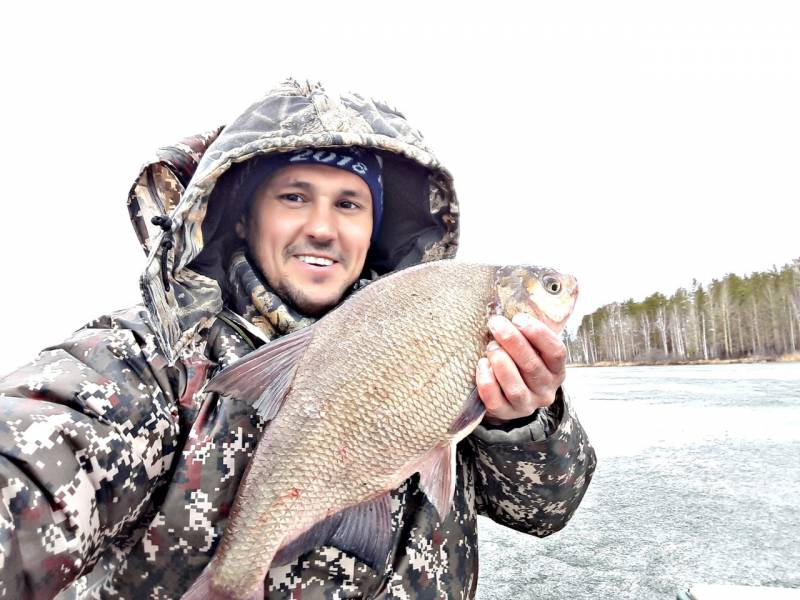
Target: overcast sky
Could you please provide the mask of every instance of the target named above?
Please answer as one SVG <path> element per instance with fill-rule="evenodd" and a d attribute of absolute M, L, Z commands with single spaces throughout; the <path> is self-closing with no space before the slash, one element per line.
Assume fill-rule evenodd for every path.
<path fill-rule="evenodd" d="M 705 283 L 728 272 L 749 273 L 800 257 L 800 10 L 795 2 L 678 1 L 634 2 L 490 2 L 480 10 L 432 2 L 272 2 L 244 3 L 150 2 L 120 3 L 19 3 L 0 12 L 0 49 L 2 53 L 0 253 L 3 277 L 1 373 L 16 367 L 97 315 L 136 303 L 144 259 L 126 215 L 126 194 L 139 168 L 158 147 L 229 121 L 284 77 L 319 80 L 332 89 L 348 89 L 388 100 L 406 114 L 453 173 L 462 207 L 462 259 L 486 262 L 546 264 L 577 275 L 582 288 L 575 319 L 605 303 L 690 285 L 693 277 Z"/>

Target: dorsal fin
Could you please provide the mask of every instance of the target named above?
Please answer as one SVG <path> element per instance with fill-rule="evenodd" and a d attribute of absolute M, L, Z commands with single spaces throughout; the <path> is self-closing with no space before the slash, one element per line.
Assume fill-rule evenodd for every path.
<path fill-rule="evenodd" d="M 303 355 L 313 335 L 313 324 L 269 343 L 220 372 L 206 386 L 206 391 L 213 391 L 251 403 L 261 417 L 267 420 L 272 420 L 280 408 L 293 380 L 298 362 Z"/>

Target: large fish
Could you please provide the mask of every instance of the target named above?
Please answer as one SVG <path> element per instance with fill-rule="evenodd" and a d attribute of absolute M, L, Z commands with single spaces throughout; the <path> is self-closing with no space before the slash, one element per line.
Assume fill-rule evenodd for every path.
<path fill-rule="evenodd" d="M 454 493 L 455 444 L 469 434 L 484 416 L 484 407 L 475 390 L 474 373 L 490 339 L 487 318 L 495 313 L 510 318 L 518 312 L 529 313 L 559 332 L 573 309 L 578 287 L 573 277 L 545 268 L 529 266 L 503 267 L 437 261 L 402 270 L 372 283 L 313 325 L 268 344 L 217 375 L 206 388 L 250 402 L 271 422 L 260 441 L 240 488 L 217 553 L 183 599 L 262 599 L 268 568 L 289 562 L 315 546 L 332 545 L 349 550 L 370 564 L 382 565 L 390 550 L 389 493 L 413 474 L 420 473 L 420 486 L 442 518 L 448 513 Z"/>

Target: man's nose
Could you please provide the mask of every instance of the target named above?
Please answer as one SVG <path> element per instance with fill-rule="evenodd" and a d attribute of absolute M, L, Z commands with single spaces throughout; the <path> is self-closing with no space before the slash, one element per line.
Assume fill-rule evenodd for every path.
<path fill-rule="evenodd" d="M 335 215 L 329 206 L 322 205 L 322 203 L 317 203 L 313 208 L 305 225 L 304 232 L 309 236 L 319 241 L 330 241 L 336 237 Z"/>

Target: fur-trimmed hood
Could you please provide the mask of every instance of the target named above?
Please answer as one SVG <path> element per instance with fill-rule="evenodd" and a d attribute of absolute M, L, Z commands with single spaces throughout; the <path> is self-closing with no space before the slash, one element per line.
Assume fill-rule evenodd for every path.
<path fill-rule="evenodd" d="M 361 146 L 376 152 L 383 158 L 384 216 L 378 240 L 370 249 L 365 270 L 378 275 L 425 261 L 454 257 L 458 241 L 458 205 L 451 176 L 400 112 L 386 104 L 354 94 L 329 95 L 321 85 L 287 80 L 253 105 L 231 124 L 190 138 L 158 151 L 156 159 L 144 165 L 127 198 L 131 221 L 149 259 L 139 284 L 160 346 L 170 361 L 176 360 L 192 335 L 222 309 L 225 260 L 233 235 L 232 226 L 243 208 L 231 193 L 236 166 L 256 156 L 305 147 Z M 162 217 L 161 226 L 152 222 L 153 217 Z"/>

